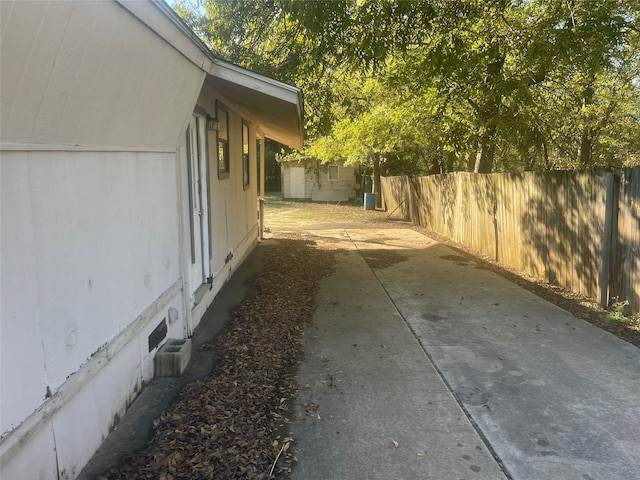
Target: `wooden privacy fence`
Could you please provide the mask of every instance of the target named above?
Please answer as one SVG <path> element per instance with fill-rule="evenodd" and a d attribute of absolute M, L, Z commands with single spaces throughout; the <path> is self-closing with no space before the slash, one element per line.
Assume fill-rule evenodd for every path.
<path fill-rule="evenodd" d="M 599 301 L 605 307 L 610 301 L 629 302 L 624 313 L 633 314 L 640 312 L 640 166 L 613 173 L 584 173 L 564 172 L 509 174 L 475 174 L 463 172 L 415 178 L 403 176 L 382 178 L 382 194 L 388 212 L 394 210 L 406 219 L 473 248 L 494 259 L 528 274 Z"/>

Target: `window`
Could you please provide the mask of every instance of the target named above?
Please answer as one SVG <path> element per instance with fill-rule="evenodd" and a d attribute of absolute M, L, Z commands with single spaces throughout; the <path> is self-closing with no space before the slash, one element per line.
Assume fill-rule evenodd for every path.
<path fill-rule="evenodd" d="M 242 128 L 242 155 L 243 177 L 243 186 L 245 190 L 249 188 L 250 182 L 249 140 L 249 125 L 247 121 L 243 119 Z"/>
<path fill-rule="evenodd" d="M 229 178 L 230 174 L 229 143 L 229 117 L 227 109 L 221 104 L 217 102 L 216 109 L 216 115 L 219 121 L 218 142 L 218 178 L 221 179 Z"/>
<path fill-rule="evenodd" d="M 331 181 L 338 181 L 339 179 L 339 169 L 338 165 L 334 164 L 328 166 L 328 180 Z"/>

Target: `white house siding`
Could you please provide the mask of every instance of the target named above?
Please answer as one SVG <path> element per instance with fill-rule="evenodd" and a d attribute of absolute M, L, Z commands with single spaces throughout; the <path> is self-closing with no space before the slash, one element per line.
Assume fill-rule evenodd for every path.
<path fill-rule="evenodd" d="M 222 93 L 217 91 L 205 83 L 197 103 L 197 107 L 203 109 L 213 118 L 216 114 L 216 100 L 221 101 L 229 110 L 229 142 L 230 170 L 228 178 L 218 179 L 216 132 L 208 131 L 210 212 L 211 228 L 211 251 L 210 270 L 213 277 L 212 288 L 197 306 L 192 311 L 192 329 L 197 326 L 202 316 L 220 289 L 246 257 L 257 244 L 258 240 L 257 197 L 257 174 L 255 145 L 256 133 L 254 124 L 250 124 L 249 157 L 251 185 L 246 190 L 243 185 L 242 156 L 242 116 L 234 110 L 232 104 L 225 99 Z M 187 231 L 183 242 L 189 242 Z M 188 174 L 184 166 L 183 179 Z M 226 263 L 229 253 L 233 257 Z M 187 165 L 185 155 L 182 164 Z M 187 184 L 183 182 L 185 190 Z"/>
<path fill-rule="evenodd" d="M 3 432 L 15 426 L 41 403 L 47 387 L 54 391 L 109 339 L 113 338 L 179 278 L 177 195 L 175 179 L 175 156 L 170 154 L 37 152 L 4 152 L 2 160 L 2 247 L 13 254 L 2 258 L 2 337 L 15 338 L 28 323 L 35 323 L 26 339 L 32 346 L 23 343 L 2 345 L 2 371 L 3 385 L 2 396 L 3 414 L 1 419 Z M 11 375 L 17 358 L 24 358 L 26 368 L 39 370 L 43 381 L 38 385 L 25 385 L 22 376 Z"/>
<path fill-rule="evenodd" d="M 186 119 L 185 105 L 192 105 L 205 75 L 177 51 L 138 21 L 123 8 L 111 1 L 56 1 L 50 2 L 4 1 L 0 3 L 3 27 L 0 45 L 0 56 L 2 60 L 2 101 L 0 105 L 0 136 L 3 142 L 19 143 L 103 145 L 108 146 L 147 146 L 174 151 L 177 143 L 176 132 L 181 131 Z"/>
<path fill-rule="evenodd" d="M 184 309 L 177 290 L 158 314 L 147 319 L 129 343 L 99 350 L 115 338 L 177 281 L 180 275 L 177 187 L 175 180 L 175 153 L 3 151 L 0 165 L 1 193 L 2 296 L 1 301 L 1 421 L 3 434 L 16 427 L 45 402 L 53 415 L 37 428 L 40 441 L 55 444 L 60 470 L 78 473 L 76 465 L 83 465 L 99 445 L 115 417 L 122 414 L 127 402 L 153 375 L 153 358 L 146 343 L 149 333 L 167 314 L 167 308 Z M 25 463 L 3 451 L 2 478 L 39 478 L 24 474 Z M 183 324 L 168 325 L 170 336 L 183 337 Z M 30 470 L 39 464 L 39 458 L 26 458 Z M 78 371 L 84 363 L 92 370 L 89 375 Z M 56 477 L 50 470 L 43 478 Z M 70 388 L 79 393 L 70 396 Z"/>
<path fill-rule="evenodd" d="M 168 325 L 168 337 L 184 337 L 189 314 L 182 293 L 183 285 L 179 169 L 178 150 L 206 73 L 114 1 L 21 2 L 0 3 L 2 28 L 0 47 L 1 98 L 0 111 L 1 241 L 0 354 L 2 387 L 0 394 L 0 478 L 75 478 L 143 384 L 152 378 L 155 349 L 149 352 L 148 336 L 173 306 L 179 313 L 179 320 Z"/>
<path fill-rule="evenodd" d="M 0 82 L 0 215 L 0 376 L 0 479 L 74 479 L 144 384 L 152 378 L 156 347 L 149 352 L 148 335 L 165 320 L 170 338 L 189 336 L 224 283 L 256 244 L 258 236 L 255 139 L 259 120 L 271 119 L 270 106 L 275 105 L 284 124 L 270 130 L 282 135 L 274 139 L 301 144 L 300 119 L 281 112 L 300 112 L 300 91 L 214 59 L 183 28 L 162 2 L 83 0 L 41 2 L 1 1 Z M 218 180 L 216 134 L 207 130 L 211 256 L 209 265 L 213 283 L 197 305 L 191 294 L 199 285 L 190 285 L 190 220 L 186 129 L 194 113 L 215 116 L 217 98 L 229 108 L 230 175 L 228 179 Z M 242 116 L 250 121 L 250 187 L 244 188 L 242 178 Z M 238 105 L 225 96 L 224 88 L 237 103 L 248 90 L 257 104 Z M 228 76 L 215 90 L 216 72 Z M 177 310 L 179 319 L 170 322 L 169 309 Z"/>
<path fill-rule="evenodd" d="M 305 165 L 305 181 L 304 190 L 305 194 L 304 199 L 315 201 L 345 201 L 356 198 L 355 186 L 354 167 L 339 163 L 338 166 L 339 175 L 338 180 L 329 180 L 329 178 L 326 166 L 322 166 L 319 173 L 313 165 Z M 285 163 L 282 167 L 282 188 L 283 198 L 294 198 L 291 193 L 292 192 L 290 167 L 299 165 Z"/>

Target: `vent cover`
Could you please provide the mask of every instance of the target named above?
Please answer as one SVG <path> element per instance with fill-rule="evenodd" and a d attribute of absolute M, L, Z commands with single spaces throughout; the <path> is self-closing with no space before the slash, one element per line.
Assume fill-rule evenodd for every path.
<path fill-rule="evenodd" d="M 163 318 L 159 325 L 155 328 L 148 338 L 149 352 L 150 352 L 159 345 L 160 342 L 166 337 L 167 333 L 167 329 L 166 318 Z"/>

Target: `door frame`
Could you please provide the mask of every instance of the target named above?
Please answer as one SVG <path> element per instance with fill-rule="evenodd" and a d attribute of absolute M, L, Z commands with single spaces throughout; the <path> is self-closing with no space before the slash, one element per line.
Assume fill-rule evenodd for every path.
<path fill-rule="evenodd" d="M 188 202 L 189 222 L 190 252 L 188 256 L 189 290 L 191 309 L 199 302 L 196 293 L 204 285 L 210 282 L 211 278 L 210 262 L 211 252 L 210 188 L 210 179 L 208 139 L 206 124 L 206 112 L 198 107 L 190 117 L 186 133 Z"/>

